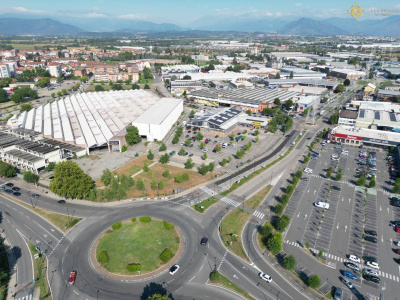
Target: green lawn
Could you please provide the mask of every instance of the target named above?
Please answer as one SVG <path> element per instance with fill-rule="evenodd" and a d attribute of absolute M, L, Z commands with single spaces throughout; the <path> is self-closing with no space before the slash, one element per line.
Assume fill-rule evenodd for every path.
<path fill-rule="evenodd" d="M 33 244 L 29 243 L 29 246 L 31 253 L 34 266 L 34 272 L 35 286 L 40 288 L 40 295 L 39 299 L 42 300 L 48 300 L 52 298 L 50 293 L 48 284 L 46 276 L 47 266 L 46 259 L 44 255 L 40 255 L 40 257 L 35 259 L 34 256 L 36 254 L 40 254 L 40 253 L 35 247 Z"/>
<path fill-rule="evenodd" d="M 204 200 L 192 206 L 195 210 L 201 213 L 203 213 L 212 205 L 217 202 L 218 202 L 219 199 L 214 197 L 210 197 L 210 198 Z"/>
<path fill-rule="evenodd" d="M 235 284 L 228 279 L 220 273 L 218 273 L 218 278 L 214 280 L 209 279 L 211 283 L 225 287 L 234 291 L 245 297 L 247 299 L 253 300 L 254 298 L 240 288 Z"/>
<path fill-rule="evenodd" d="M 253 209 L 256 209 L 260 204 L 269 192 L 273 186 L 269 185 L 265 187 L 256 194 L 249 199 L 245 201 L 245 205 Z"/>
<path fill-rule="evenodd" d="M 363 85 L 364 86 L 368 84 L 369 82 L 370 81 L 362 80 L 358 80 L 357 83 L 359 85 Z"/>
<path fill-rule="evenodd" d="M 169 248 L 175 255 L 179 247 L 179 237 L 175 230 L 167 230 L 164 226 L 163 221 L 153 220 L 149 223 L 141 223 L 138 217 L 135 222 L 128 221 L 122 224 L 121 228 L 114 231 L 111 229 L 107 231 L 98 244 L 96 251 L 97 256 L 102 251 L 107 251 L 109 262 L 102 266 L 111 273 L 133 275 L 126 270 L 127 264 L 136 263 L 141 264 L 141 274 L 150 272 L 160 267 L 163 263 L 158 257 L 164 249 Z M 135 272 L 134 275 L 139 274 Z"/>
<path fill-rule="evenodd" d="M 248 259 L 242 246 L 241 237 L 242 230 L 244 226 L 250 217 L 249 213 L 238 208 L 233 209 L 222 221 L 220 226 L 221 230 L 221 237 L 224 242 L 225 246 L 237 255 L 247 261 Z"/>

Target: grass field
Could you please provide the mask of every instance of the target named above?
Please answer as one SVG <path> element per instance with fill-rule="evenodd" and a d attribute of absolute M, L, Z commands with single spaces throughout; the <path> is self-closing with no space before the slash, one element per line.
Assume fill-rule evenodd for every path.
<path fill-rule="evenodd" d="M 269 192 L 271 190 L 272 186 L 270 185 L 268 185 L 261 190 L 249 199 L 244 202 L 246 206 L 247 206 L 253 209 L 256 209 L 260 204 Z"/>
<path fill-rule="evenodd" d="M 192 206 L 195 210 L 201 213 L 204 213 L 210 206 L 219 201 L 219 199 L 214 197 L 210 197 L 210 198 L 204 200 Z"/>
<path fill-rule="evenodd" d="M 52 299 L 49 289 L 49 288 L 46 275 L 47 267 L 46 259 L 44 255 L 40 255 L 40 257 L 36 259 L 34 257 L 35 254 L 40 254 L 40 252 L 36 249 L 34 245 L 30 243 L 28 243 L 31 252 L 33 264 L 34 266 L 34 272 L 35 286 L 40 288 L 40 295 L 39 299 L 42 300 L 47 300 Z"/>
<path fill-rule="evenodd" d="M 8 274 L 9 274 L 9 270 L 8 259 L 7 252 L 6 254 L 4 246 L 1 242 L 0 244 L 0 269 Z M 9 279 L 9 276 L 7 276 L 7 277 L 0 281 L 0 287 L 1 285 L 0 292 L 0 300 L 5 300 L 7 297 L 8 286 L 7 283 Z"/>
<path fill-rule="evenodd" d="M 248 259 L 242 246 L 241 236 L 242 230 L 244 226 L 250 217 L 249 213 L 238 208 L 233 209 L 222 221 L 220 226 L 221 230 L 221 237 L 224 242 L 226 247 L 234 253 L 248 262 Z"/>
<path fill-rule="evenodd" d="M 64 232 L 65 232 L 76 224 L 81 220 L 81 218 L 73 217 L 66 215 L 55 213 L 42 209 L 35 207 L 34 209 L 33 207 L 25 203 L 10 197 L 8 197 L 10 199 L 18 203 L 35 212 L 40 215 L 54 225 Z M 8 196 L 4 194 L 3 194 L 3 196 Z"/>
<path fill-rule="evenodd" d="M 138 218 L 135 222 L 128 221 L 122 224 L 121 228 L 114 231 L 110 229 L 101 239 L 96 250 L 96 255 L 102 251 L 107 251 L 109 258 L 109 262 L 102 266 L 110 272 L 119 274 L 132 275 L 126 268 L 129 263 L 137 263 L 141 264 L 141 274 L 150 272 L 160 267 L 164 263 L 158 258 L 164 249 L 169 248 L 175 255 L 179 247 L 179 237 L 175 230 L 167 230 L 164 226 L 163 221 L 153 220 L 149 223 L 141 223 Z"/>
<path fill-rule="evenodd" d="M 220 285 L 227 288 L 232 290 L 238 293 L 243 296 L 247 299 L 253 300 L 254 298 L 240 288 L 235 284 L 228 279 L 220 273 L 218 273 L 218 277 L 214 280 L 209 279 L 212 284 Z"/>

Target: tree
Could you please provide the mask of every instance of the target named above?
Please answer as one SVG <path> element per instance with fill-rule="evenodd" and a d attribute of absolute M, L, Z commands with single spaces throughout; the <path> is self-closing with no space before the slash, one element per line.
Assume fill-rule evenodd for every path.
<path fill-rule="evenodd" d="M 214 152 L 220 152 L 222 149 L 223 148 L 219 145 L 217 145 L 214 150 L 216 151 Z"/>
<path fill-rule="evenodd" d="M 200 149 L 204 149 L 206 145 L 205 142 L 201 142 L 199 146 Z"/>
<path fill-rule="evenodd" d="M 208 166 L 203 163 L 202 163 L 198 170 L 201 175 L 203 175 L 207 174 L 208 170 Z"/>
<path fill-rule="evenodd" d="M 160 158 L 160 162 L 163 164 L 165 164 L 169 162 L 170 158 L 169 154 L 167 153 L 163 154 Z"/>
<path fill-rule="evenodd" d="M 191 145 L 192 143 L 192 141 L 189 137 L 185 142 L 185 146 L 187 146 L 187 147 Z"/>
<path fill-rule="evenodd" d="M 294 255 L 292 254 L 288 255 L 283 259 L 283 260 L 282 264 L 284 268 L 290 270 L 294 270 L 297 264 L 297 261 Z"/>
<path fill-rule="evenodd" d="M 143 190 L 145 189 L 145 185 L 143 179 L 141 179 L 139 178 L 136 182 L 136 189 L 139 190 Z"/>
<path fill-rule="evenodd" d="M 49 172 L 54 170 L 56 163 L 54 162 L 50 162 L 45 168 L 46 171 Z"/>
<path fill-rule="evenodd" d="M 31 104 L 29 103 L 25 103 L 24 105 L 23 103 L 20 107 L 20 111 L 21 113 L 25 111 L 27 111 L 27 112 L 31 110 L 33 108 Z"/>
<path fill-rule="evenodd" d="M 51 97 L 54 98 L 55 98 L 56 94 L 53 92 L 52 94 L 51 92 Z"/>
<path fill-rule="evenodd" d="M 185 169 L 191 169 L 193 168 L 195 164 L 193 162 L 191 158 L 188 158 L 185 164 Z"/>
<path fill-rule="evenodd" d="M 274 104 L 279 106 L 281 103 L 279 98 L 275 98 L 273 104 L 274 102 Z"/>
<path fill-rule="evenodd" d="M 129 144 L 127 145 L 131 145 L 139 143 L 141 141 L 141 137 L 139 134 L 138 128 L 134 126 L 129 126 L 126 128 L 127 134 L 128 135 L 125 135 L 126 142 Z"/>
<path fill-rule="evenodd" d="M 260 229 L 260 233 L 263 237 L 267 237 L 267 238 L 271 236 L 273 233 L 274 229 L 272 225 L 267 221 Z"/>
<path fill-rule="evenodd" d="M 165 143 L 162 143 L 160 147 L 159 146 L 159 150 L 160 152 L 168 150 L 167 149 L 167 145 L 166 147 Z"/>
<path fill-rule="evenodd" d="M 149 90 L 147 89 L 151 89 L 149 85 L 147 83 L 144 85 L 144 89 Z"/>
<path fill-rule="evenodd" d="M 139 90 L 140 88 L 140 86 L 136 83 L 135 82 L 132 86 L 132 90 Z"/>
<path fill-rule="evenodd" d="M 289 77 L 291 79 L 293 79 L 293 71 L 291 71 Z"/>
<path fill-rule="evenodd" d="M 101 180 L 105 186 L 109 186 L 111 182 L 112 178 L 112 175 L 109 169 L 105 169 L 104 171 L 103 169 L 103 173 L 101 177 Z"/>
<path fill-rule="evenodd" d="M 332 175 L 330 171 L 328 170 L 325 175 L 326 178 L 330 178 L 331 176 Z"/>
<path fill-rule="evenodd" d="M 184 148 L 182 146 L 178 153 L 178 155 L 184 155 L 186 152 Z"/>
<path fill-rule="evenodd" d="M 369 74 L 369 79 L 373 79 L 374 75 L 373 70 L 371 67 Z"/>
<path fill-rule="evenodd" d="M 61 97 L 62 96 L 62 92 L 60 91 L 58 91 L 57 94 L 58 97 Z"/>
<path fill-rule="evenodd" d="M 357 185 L 360 186 L 365 186 L 367 182 L 367 180 L 364 176 L 360 176 L 360 177 L 356 182 Z"/>
<path fill-rule="evenodd" d="M 104 91 L 104 87 L 101 85 L 96 85 L 95 87 L 95 91 L 99 92 L 100 91 Z"/>
<path fill-rule="evenodd" d="M 340 181 L 342 178 L 342 174 L 341 173 L 337 173 L 335 177 L 336 182 L 337 181 Z"/>
<path fill-rule="evenodd" d="M 338 84 L 335 90 L 333 91 L 336 93 L 341 93 L 345 90 L 345 86 L 342 84 Z"/>
<path fill-rule="evenodd" d="M 316 289 L 320 287 L 321 283 L 320 279 L 318 275 L 314 274 L 315 275 L 311 275 L 308 279 L 307 282 L 308 286 L 314 289 Z"/>
<path fill-rule="evenodd" d="M 249 116 L 251 116 L 252 113 L 250 109 L 246 110 L 245 113 Z"/>
<path fill-rule="evenodd" d="M 186 80 L 191 80 L 191 76 L 190 75 L 186 75 L 181 79 Z"/>
<path fill-rule="evenodd" d="M 0 103 L 3 103 L 8 101 L 9 100 L 8 98 L 8 94 L 4 89 L 0 88 Z"/>
<path fill-rule="evenodd" d="M 107 251 L 102 251 L 98 254 L 97 259 L 98 261 L 103 264 L 107 263 L 109 261 L 109 257 Z"/>
<path fill-rule="evenodd" d="M 287 228 L 290 223 L 290 217 L 286 215 L 283 215 L 278 221 L 276 224 L 276 228 L 277 230 L 282 232 Z"/>
<path fill-rule="evenodd" d="M 36 87 L 37 86 L 42 88 L 46 86 L 50 83 L 50 79 L 49 77 L 45 77 L 41 79 L 36 83 Z"/>
<path fill-rule="evenodd" d="M 290 99 L 286 101 L 285 106 L 286 110 L 290 110 L 290 109 L 293 105 L 293 101 Z"/>
<path fill-rule="evenodd" d="M 88 196 L 89 193 L 94 186 L 92 178 L 84 173 L 83 171 L 76 163 L 69 160 L 70 161 L 64 161 L 56 164 L 54 171 L 54 177 L 51 181 L 50 186 L 50 190 L 57 195 L 68 198 L 76 198 L 81 199 Z"/>
<path fill-rule="evenodd" d="M 203 153 L 202 158 L 204 160 L 206 160 L 208 158 L 207 153 Z"/>
<path fill-rule="evenodd" d="M 280 233 L 276 233 L 275 235 L 267 240 L 267 246 L 271 253 L 274 255 L 278 254 L 282 249 L 282 234 Z"/>
<path fill-rule="evenodd" d="M 351 83 L 349 79 L 345 79 L 343 83 L 344 86 L 349 86 L 350 84 Z"/>
<path fill-rule="evenodd" d="M 201 140 L 205 137 L 200 133 L 202 132 L 198 132 L 196 136 L 196 140 Z"/>
<path fill-rule="evenodd" d="M 196 111 L 192 110 L 191 111 L 189 115 L 190 120 L 191 119 L 194 118 L 195 112 Z"/>
<path fill-rule="evenodd" d="M 215 167 L 215 166 L 214 162 L 210 162 L 208 166 L 208 170 L 209 172 L 213 172 Z"/>
<path fill-rule="evenodd" d="M 24 180 L 29 183 L 34 183 L 38 182 L 39 179 L 38 176 L 30 171 L 26 171 L 25 173 L 24 171 L 23 178 Z"/>
<path fill-rule="evenodd" d="M 274 210 L 274 211 L 277 216 L 280 216 L 282 213 L 284 209 L 284 206 L 280 203 L 279 203 L 275 205 Z"/>
<path fill-rule="evenodd" d="M 24 99 L 18 94 L 12 94 L 11 96 L 11 100 L 15 103 L 19 103 Z"/>
<path fill-rule="evenodd" d="M 63 95 L 67 95 L 68 93 L 69 92 L 65 89 L 61 89 L 63 90 L 61 91 Z"/>
<path fill-rule="evenodd" d="M 280 73 L 278 73 L 275 75 L 275 79 L 280 79 Z"/>
<path fill-rule="evenodd" d="M 150 149 L 148 152 L 147 158 L 150 160 L 153 160 L 154 159 L 154 155 Z"/>
<path fill-rule="evenodd" d="M 13 166 L 5 162 L 1 161 L 0 162 L 0 174 L 1 176 L 9 178 L 10 177 L 14 177 L 16 174 L 16 168 Z"/>
<path fill-rule="evenodd" d="M 369 187 L 372 188 L 376 186 L 376 183 L 375 176 L 372 176 L 370 180 Z"/>

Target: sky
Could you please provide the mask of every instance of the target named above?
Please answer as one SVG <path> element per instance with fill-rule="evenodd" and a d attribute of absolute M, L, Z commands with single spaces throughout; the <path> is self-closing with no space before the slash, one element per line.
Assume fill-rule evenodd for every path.
<path fill-rule="evenodd" d="M 308 0 L 290 0 L 286 1 L 278 0 L 251 0 L 247 1 L 239 0 L 143 0 L 35 0 L 0 0 L 0 14 L 16 14 L 30 18 L 37 18 L 42 16 L 66 19 L 67 18 L 106 19 L 139 20 L 144 20 L 159 23 L 167 22 L 183 26 L 190 24 L 201 18 L 214 18 L 231 16 L 235 17 L 243 15 L 248 16 L 272 18 L 292 18 L 307 17 L 318 19 L 333 17 L 349 17 L 347 11 L 356 1 L 338 0 L 331 1 L 327 0 L 312 1 Z M 373 1 L 369 0 L 361 0 L 357 3 L 365 9 L 400 9 L 400 5 L 398 0 Z M 377 18 L 371 13 L 362 18 Z"/>

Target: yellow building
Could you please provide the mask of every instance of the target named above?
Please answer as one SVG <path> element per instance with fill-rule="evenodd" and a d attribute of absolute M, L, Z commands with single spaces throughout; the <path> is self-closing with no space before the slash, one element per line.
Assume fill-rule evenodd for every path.
<path fill-rule="evenodd" d="M 376 88 L 376 86 L 370 83 L 367 83 L 369 84 L 364 87 L 364 91 L 369 93 L 370 94 L 374 93 Z"/>

